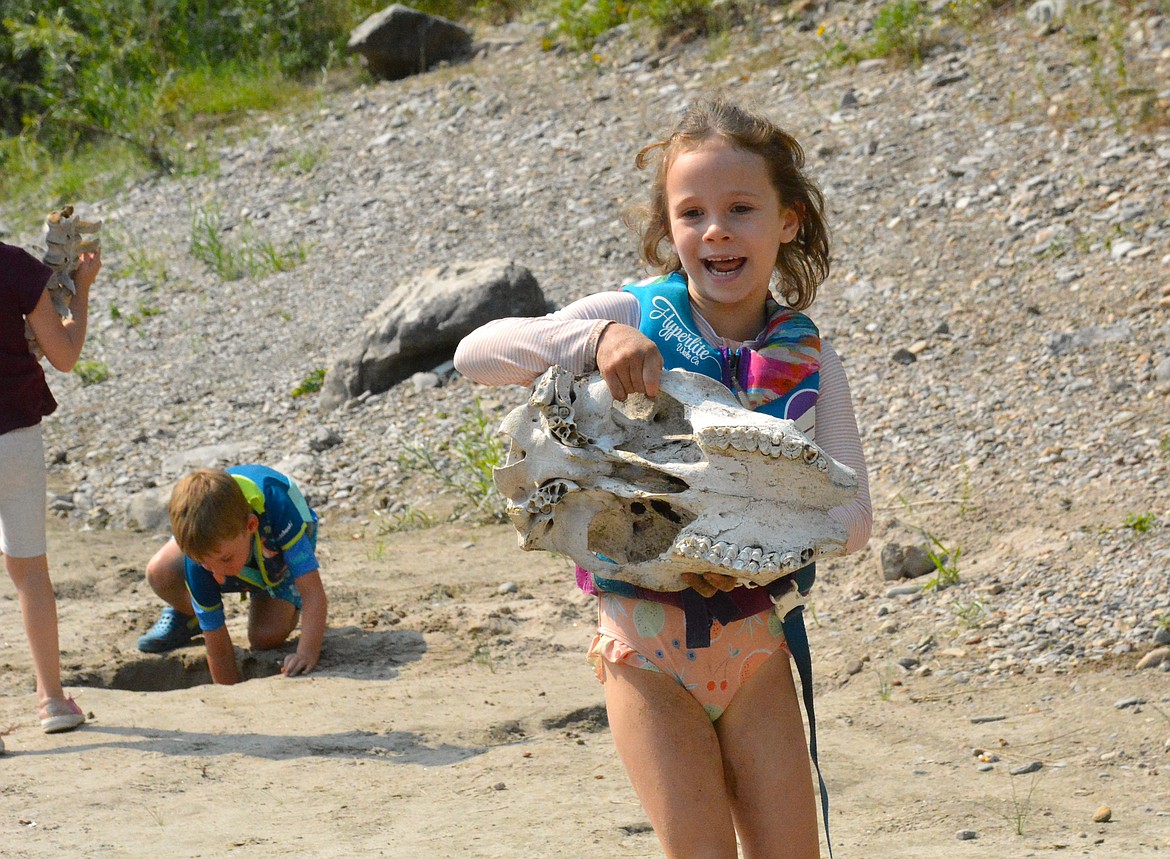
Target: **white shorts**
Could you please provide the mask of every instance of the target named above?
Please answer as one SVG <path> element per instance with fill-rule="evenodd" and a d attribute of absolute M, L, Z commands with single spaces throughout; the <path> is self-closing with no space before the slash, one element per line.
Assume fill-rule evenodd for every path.
<path fill-rule="evenodd" d="M 45 520 L 47 485 L 42 424 L 15 430 L 0 435 L 0 552 L 15 558 L 31 558 L 46 554 L 47 549 Z"/>

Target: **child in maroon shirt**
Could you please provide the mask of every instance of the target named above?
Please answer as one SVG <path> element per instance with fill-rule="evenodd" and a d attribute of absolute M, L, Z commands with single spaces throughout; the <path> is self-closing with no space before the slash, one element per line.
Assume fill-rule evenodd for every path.
<path fill-rule="evenodd" d="M 38 699 L 38 718 L 47 733 L 72 730 L 85 721 L 82 711 L 62 689 L 55 597 L 48 570 L 45 522 L 46 475 L 41 420 L 57 408 L 41 365 L 30 349 L 25 334 L 26 320 L 47 360 L 58 370 L 68 373 L 77 361 L 86 336 L 89 292 L 101 266 L 100 253 L 83 254 L 72 276 L 77 289 L 70 319 L 62 319 L 54 308 L 47 286 L 52 270 L 18 247 L 0 243 L 0 546 L 8 572 L 18 592 L 24 626 L 32 654 Z"/>

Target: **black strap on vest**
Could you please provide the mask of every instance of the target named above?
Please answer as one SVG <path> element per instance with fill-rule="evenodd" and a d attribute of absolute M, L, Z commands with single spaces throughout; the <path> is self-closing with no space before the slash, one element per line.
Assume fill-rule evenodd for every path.
<path fill-rule="evenodd" d="M 819 786 L 822 816 L 830 859 L 833 855 L 829 827 L 829 802 L 827 788 L 820 769 L 818 757 L 813 696 L 813 685 L 811 652 L 803 617 L 803 606 L 798 606 L 782 619 L 782 626 L 792 658 L 796 665 L 802 688 L 802 695 L 808 723 L 810 756 L 816 768 Z"/>

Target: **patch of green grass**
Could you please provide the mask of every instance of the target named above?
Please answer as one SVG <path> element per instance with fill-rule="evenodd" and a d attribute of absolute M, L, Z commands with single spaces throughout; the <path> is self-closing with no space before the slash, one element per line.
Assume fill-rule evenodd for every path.
<path fill-rule="evenodd" d="M 144 320 L 162 314 L 162 310 L 150 304 L 144 300 L 140 299 L 134 312 L 125 313 L 115 304 L 111 302 L 110 309 L 111 319 L 124 322 L 130 329 L 137 329 Z"/>
<path fill-rule="evenodd" d="M 296 243 L 280 247 L 259 235 L 249 221 L 242 221 L 236 241 L 229 241 L 218 208 L 198 209 L 193 216 L 189 249 L 192 256 L 204 263 L 220 278 L 227 281 L 257 277 L 294 268 L 307 258 L 309 246 L 303 243 Z"/>
<path fill-rule="evenodd" d="M 577 49 L 585 50 L 591 47 L 602 34 L 628 21 L 632 4 L 626 0 L 562 0 L 557 10 L 557 31 L 567 37 Z"/>
<path fill-rule="evenodd" d="M 119 255 L 119 265 L 117 269 L 117 276 L 124 278 L 138 278 L 153 288 L 165 283 L 169 278 L 165 258 L 162 253 L 151 249 L 137 246 L 131 246 L 125 248 Z"/>
<path fill-rule="evenodd" d="M 865 39 L 865 52 L 868 57 L 900 59 L 915 64 L 920 64 L 927 45 L 927 34 L 930 21 L 925 5 L 919 0 L 891 0 L 880 8 L 874 20 L 872 29 Z"/>
<path fill-rule="evenodd" d="M 1016 777 L 1009 775 L 1009 781 L 1011 788 L 1011 810 L 1006 816 L 1016 835 L 1021 836 L 1025 835 L 1024 824 L 1033 811 L 1033 795 L 1037 785 L 1038 775 L 1033 772 L 1026 795 L 1021 797 L 1016 788 Z"/>
<path fill-rule="evenodd" d="M 1148 533 L 1153 530 L 1157 523 L 1157 517 L 1152 513 L 1134 514 L 1132 513 L 1127 515 L 1124 521 L 1124 526 L 1140 534 Z"/>
<path fill-rule="evenodd" d="M 918 525 L 911 525 L 931 544 L 927 551 L 930 559 L 936 570 L 935 575 L 923 585 L 923 591 L 940 590 L 959 583 L 960 575 L 958 568 L 958 562 L 962 551 L 961 546 L 957 545 L 952 549 L 948 547 L 930 531 Z M 911 503 L 899 494 L 898 499 L 907 509 L 911 509 Z"/>
<path fill-rule="evenodd" d="M 282 169 L 293 167 L 301 173 L 309 173 L 324 160 L 328 153 L 328 149 L 323 146 L 306 146 L 297 149 L 274 160 L 273 165 L 276 169 Z"/>
<path fill-rule="evenodd" d="M 297 398 L 320 391 L 326 374 L 326 370 L 322 368 L 311 370 L 291 392 L 292 397 Z"/>
<path fill-rule="evenodd" d="M 269 111 L 316 97 L 317 89 L 298 82 L 288 80 L 273 62 L 262 62 L 257 65 L 234 63 L 213 66 L 208 65 L 186 71 L 175 76 L 159 93 L 159 103 L 162 111 L 173 112 L 189 122 L 195 116 L 218 117 L 254 111 Z"/>
<path fill-rule="evenodd" d="M 956 545 L 953 549 L 949 549 L 930 532 L 923 532 L 933 545 L 928 550 L 928 554 L 936 569 L 936 574 L 923 585 L 923 591 L 940 590 L 958 584 L 960 580 L 958 561 L 961 554 L 961 547 Z"/>
<path fill-rule="evenodd" d="M 72 372 L 78 377 L 83 386 L 98 384 L 106 381 L 109 377 L 109 368 L 105 362 L 96 360 L 81 360 L 76 363 Z"/>
<path fill-rule="evenodd" d="M 398 467 L 405 472 L 418 471 L 435 476 L 448 488 L 456 491 L 462 498 L 455 511 L 455 516 L 473 516 L 485 521 L 506 521 L 506 502 L 495 489 L 493 469 L 503 461 L 506 453 L 505 442 L 496 430 L 496 420 L 484 412 L 481 401 L 476 399 L 473 410 L 455 430 L 449 440 L 435 449 L 403 443 L 398 454 Z"/>
<path fill-rule="evenodd" d="M 396 533 L 418 530 L 424 530 L 434 526 L 435 520 L 430 514 L 409 504 L 405 504 L 389 515 L 379 526 L 379 534 Z M 378 511 L 374 511 L 380 516 L 385 515 Z"/>
<path fill-rule="evenodd" d="M 934 22 L 925 4 L 919 0 L 888 0 L 879 10 L 868 33 L 856 40 L 839 36 L 822 24 L 816 33 L 823 43 L 823 57 L 826 65 L 838 67 L 870 59 L 886 58 L 898 62 L 919 65 L 933 42 L 932 29 Z"/>
<path fill-rule="evenodd" d="M 979 598 L 968 601 L 956 599 L 951 606 L 951 611 L 962 624 L 969 628 L 978 628 L 989 614 L 986 606 Z"/>
<path fill-rule="evenodd" d="M 558 33 L 566 38 L 577 50 L 588 50 L 607 32 L 625 23 L 644 21 L 661 37 L 684 35 L 699 37 L 723 32 L 737 12 L 735 3 L 719 3 L 712 0 L 561 0 L 555 11 Z"/>

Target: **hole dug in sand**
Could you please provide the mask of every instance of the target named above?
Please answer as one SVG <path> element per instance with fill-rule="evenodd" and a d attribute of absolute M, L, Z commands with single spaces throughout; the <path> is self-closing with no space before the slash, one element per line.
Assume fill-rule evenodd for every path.
<path fill-rule="evenodd" d="M 146 692 L 185 689 L 212 683 L 201 638 L 195 638 L 191 645 L 165 654 L 153 655 L 114 647 L 86 662 L 73 662 L 63 674 L 64 685 Z M 368 630 L 353 625 L 327 629 L 319 662 L 314 673 L 334 673 L 353 678 L 388 680 L 397 677 L 402 666 L 419 660 L 428 648 L 422 633 L 414 630 Z M 235 645 L 235 654 L 242 681 L 277 676 L 287 655 L 295 651 L 299 638 L 294 636 L 277 649 L 255 651 Z"/>
<path fill-rule="evenodd" d="M 128 691 L 151 692 L 176 690 L 211 684 L 212 680 L 202 648 L 181 650 L 159 655 L 144 655 L 132 660 L 78 672 L 66 679 L 66 685 L 115 689 Z M 250 652 L 237 649 L 237 659 L 242 681 L 278 675 L 285 655 L 281 650 Z"/>

